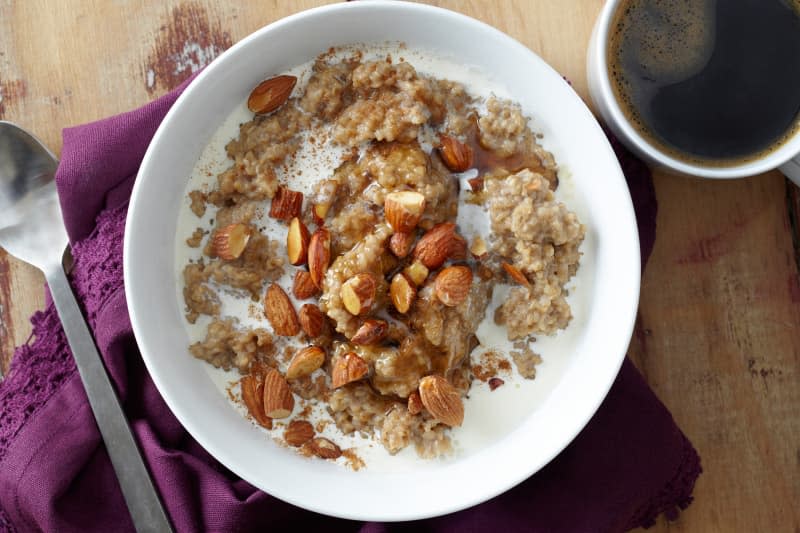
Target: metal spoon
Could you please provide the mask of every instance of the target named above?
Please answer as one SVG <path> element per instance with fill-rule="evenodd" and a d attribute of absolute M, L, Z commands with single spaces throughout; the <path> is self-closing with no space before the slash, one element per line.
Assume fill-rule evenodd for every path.
<path fill-rule="evenodd" d="M 168 532 L 172 529 L 145 466 L 101 358 L 66 277 L 64 262 L 71 260 L 67 236 L 53 179 L 58 163 L 54 155 L 33 136 L 14 124 L 0 121 L 0 246 L 16 257 L 39 268 L 46 278 L 92 409 L 118 479 L 137 532 Z"/>

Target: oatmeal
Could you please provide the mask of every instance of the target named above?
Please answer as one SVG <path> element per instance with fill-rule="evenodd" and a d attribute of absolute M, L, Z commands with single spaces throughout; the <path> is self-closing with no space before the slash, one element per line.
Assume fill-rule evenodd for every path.
<path fill-rule="evenodd" d="M 433 458 L 454 452 L 452 432 L 469 414 L 463 405 L 475 377 L 494 389 L 512 377 L 511 357 L 520 376 L 533 380 L 541 358 L 528 347 L 536 335 L 549 335 L 567 327 L 572 317 L 566 285 L 578 270 L 585 229 L 575 214 L 555 198 L 558 168 L 552 155 L 540 146 L 520 105 L 500 97 L 475 97 L 464 84 L 419 73 L 411 62 L 389 57 L 367 59 L 358 51 L 343 56 L 330 51 L 316 59 L 305 82 L 285 74 L 262 82 L 248 100 L 254 115 L 225 146 L 226 165 L 208 186 L 187 191 L 187 210 L 203 221 L 180 242 L 198 252 L 183 268 L 183 297 L 187 322 L 203 329 L 205 335 L 189 347 L 190 354 L 216 367 L 239 372 L 239 395 L 252 419 L 298 453 L 362 465 L 354 450 L 341 447 L 336 435 L 356 435 L 380 444 L 390 455 L 412 447 L 420 457 Z M 476 333 L 486 319 L 504 327 L 515 351 L 472 360 L 479 342 Z M 305 190 L 295 183 L 297 161 L 315 155 L 327 145 L 338 150 L 339 158 L 327 172 L 316 173 Z M 460 200 L 481 208 L 491 229 L 488 235 L 469 237 L 457 223 Z M 246 317 L 231 313 L 224 302 L 231 298 L 250 302 Z M 491 312 L 497 285 L 509 285 L 505 299 Z M 469 190 L 461 191 L 460 181 L 468 179 Z M 323 419 L 311 424 L 314 411 Z"/>

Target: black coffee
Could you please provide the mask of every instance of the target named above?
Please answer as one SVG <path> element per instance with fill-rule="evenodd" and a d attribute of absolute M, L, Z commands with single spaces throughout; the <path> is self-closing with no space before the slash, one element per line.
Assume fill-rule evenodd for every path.
<path fill-rule="evenodd" d="M 627 117 L 647 139 L 677 158 L 701 164 L 729 165 L 755 158 L 778 147 L 797 131 L 800 115 L 800 0 L 628 0 L 621 3 L 612 26 L 608 57 L 609 73 L 616 96 Z"/>

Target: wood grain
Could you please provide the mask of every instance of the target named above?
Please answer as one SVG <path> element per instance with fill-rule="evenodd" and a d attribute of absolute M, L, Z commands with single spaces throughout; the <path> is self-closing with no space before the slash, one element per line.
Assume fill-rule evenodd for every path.
<path fill-rule="evenodd" d="M 655 179 L 659 207 L 657 243 L 642 284 L 640 315 L 629 353 L 701 454 L 705 471 L 697 483 L 694 503 L 672 523 L 660 519 L 653 531 L 800 531 L 800 377 L 800 247 L 800 193 L 776 172 L 737 181 L 705 181 L 656 172 Z M 308 1 L 287 2 L 251 0 L 239 2 L 156 0 L 104 2 L 99 0 L 0 2 L 0 116 L 32 130 L 59 153 L 61 146 L 60 129 L 134 108 L 165 92 L 221 50 L 264 24 L 322 2 Z M 471 15 L 503 30 L 533 50 L 571 80 L 577 92 L 586 100 L 585 49 L 601 0 L 462 1 L 451 0 L 432 3 Z M 6 369 L 14 346 L 29 335 L 28 316 L 43 305 L 43 280 L 35 270 L 0 252 L 0 361 Z"/>

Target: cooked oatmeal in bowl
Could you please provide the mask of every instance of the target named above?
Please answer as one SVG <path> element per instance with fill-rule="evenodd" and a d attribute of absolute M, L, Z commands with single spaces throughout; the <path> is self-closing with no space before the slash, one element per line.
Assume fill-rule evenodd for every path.
<path fill-rule="evenodd" d="M 569 284 L 579 269 L 586 226 L 557 195 L 561 183 L 558 162 L 540 144 L 529 117 L 515 101 L 415 67 L 415 55 L 401 45 L 390 49 L 349 47 L 324 51 L 312 63 L 269 77 L 252 90 L 247 103 L 250 116 L 226 144 L 222 171 L 201 173 L 202 179 L 189 181 L 182 217 L 195 225 L 179 236 L 182 275 L 181 302 L 194 339 L 188 349 L 192 355 L 232 374 L 228 393 L 243 406 L 243 413 L 278 442 L 305 454 L 345 463 L 356 469 L 366 465 L 351 437 L 383 447 L 391 456 L 409 447 L 426 460 L 457 454 L 458 430 L 470 409 L 463 402 L 478 386 L 490 389 L 534 378 L 541 359 L 532 342 L 570 327 Z M 480 326 L 502 332 L 505 349 L 487 343 Z"/>

